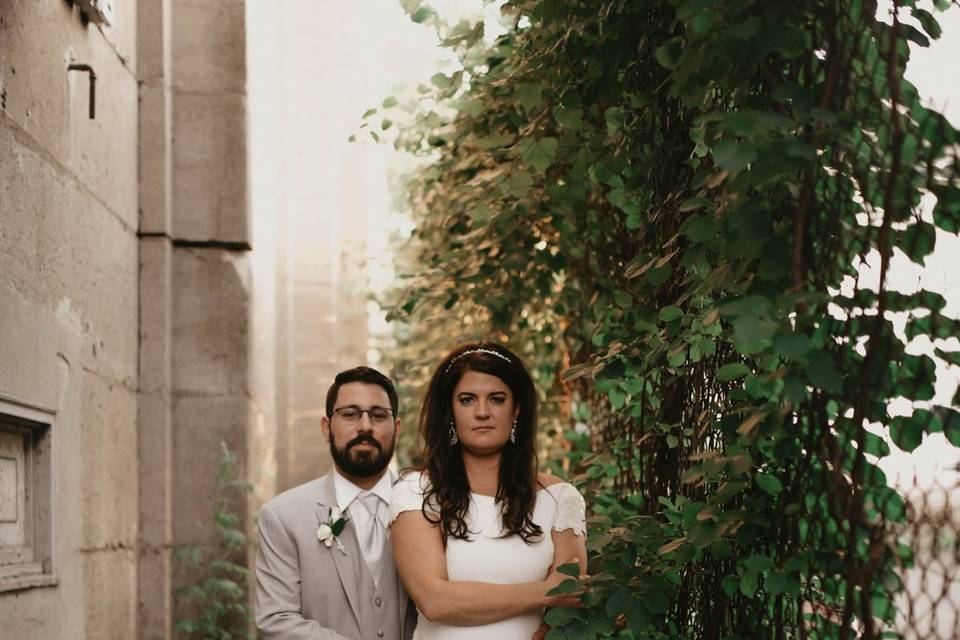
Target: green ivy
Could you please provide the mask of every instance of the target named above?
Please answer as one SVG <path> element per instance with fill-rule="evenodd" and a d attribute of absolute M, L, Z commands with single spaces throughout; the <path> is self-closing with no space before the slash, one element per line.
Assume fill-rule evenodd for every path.
<path fill-rule="evenodd" d="M 905 351 L 891 314 L 906 314 L 906 336 L 942 339 L 958 334 L 958 321 L 943 314 L 944 299 L 930 290 L 910 295 L 858 286 L 857 262 L 874 251 L 885 275 L 895 251 L 922 265 L 939 234 L 960 231 L 960 169 L 955 150 L 960 136 L 941 114 L 924 107 L 903 73 L 911 42 L 923 47 L 940 35 L 936 17 L 908 0 L 896 2 L 896 13 L 878 18 L 876 2 L 757 0 L 513 0 L 501 9 L 512 25 L 490 45 L 483 38 L 483 22 L 444 25 L 435 12 L 414 0 L 402 1 L 415 21 L 433 23 L 462 62 L 462 71 L 433 76 L 413 114 L 391 116 L 396 146 L 427 160 L 406 186 L 417 227 L 404 250 L 405 284 L 389 308 L 397 327 L 399 375 L 412 389 L 423 382 L 438 353 L 463 337 L 508 341 L 528 359 L 546 400 L 547 446 L 555 470 L 571 473 L 590 503 L 590 577 L 583 609 L 551 611 L 549 638 L 705 638 L 712 639 L 893 637 L 894 597 L 902 588 L 897 571 L 912 562 L 911 548 L 899 541 L 907 506 L 876 464 L 893 443 L 909 452 L 935 431 L 960 444 L 960 413 L 952 406 L 932 406 L 935 360 Z M 891 418 L 886 409 L 895 397 L 923 403 L 911 416 Z M 958 354 L 940 349 L 938 358 L 956 363 Z"/>
<path fill-rule="evenodd" d="M 247 538 L 235 508 L 236 500 L 245 498 L 252 489 L 246 482 L 237 479 L 237 456 L 221 442 L 222 454 L 217 476 L 218 499 L 213 518 L 219 542 L 213 549 L 194 546 L 179 547 L 175 552 L 175 559 L 197 577 L 196 583 L 175 589 L 178 611 L 189 612 L 189 617 L 178 618 L 174 627 L 186 638 L 201 638 L 205 640 L 229 640 L 252 639 L 257 637 L 253 627 L 253 612 L 248 596 L 251 574 L 245 563 Z"/>

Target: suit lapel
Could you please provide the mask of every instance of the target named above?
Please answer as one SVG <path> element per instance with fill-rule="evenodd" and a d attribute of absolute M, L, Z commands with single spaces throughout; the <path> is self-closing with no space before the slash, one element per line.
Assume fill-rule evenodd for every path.
<path fill-rule="evenodd" d="M 359 558 L 360 550 L 353 529 L 352 523 L 348 522 L 338 538 L 345 548 L 345 553 L 340 551 L 336 543 L 329 548 L 341 583 L 352 611 L 357 621 L 358 628 L 361 624 L 358 601 L 358 578 L 355 567 L 354 558 Z M 332 474 L 328 474 L 322 485 L 323 490 L 318 500 L 318 524 L 329 522 L 329 509 L 337 506 Z"/>

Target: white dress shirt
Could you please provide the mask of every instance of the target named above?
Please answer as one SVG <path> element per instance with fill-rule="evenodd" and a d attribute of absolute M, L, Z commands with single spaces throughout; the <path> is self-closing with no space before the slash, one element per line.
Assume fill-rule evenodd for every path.
<path fill-rule="evenodd" d="M 365 530 L 370 524 L 371 516 L 362 503 L 357 498 L 362 494 L 372 493 L 376 495 L 384 502 L 384 506 L 377 511 L 381 515 L 380 520 L 384 530 L 388 532 L 389 506 L 391 502 L 393 485 L 395 481 L 395 475 L 390 468 L 370 490 L 364 490 L 345 478 L 334 467 L 333 474 L 333 480 L 338 508 L 352 520 L 356 531 Z"/>

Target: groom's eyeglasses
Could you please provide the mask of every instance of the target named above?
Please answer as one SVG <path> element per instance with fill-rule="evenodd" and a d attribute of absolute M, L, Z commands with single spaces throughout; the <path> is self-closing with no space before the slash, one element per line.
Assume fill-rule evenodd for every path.
<path fill-rule="evenodd" d="M 370 422 L 374 424 L 380 424 L 390 420 L 392 414 L 392 410 L 387 408 L 375 406 L 368 409 L 363 409 L 353 405 L 334 409 L 333 413 L 339 416 L 346 423 L 351 424 L 359 421 L 364 413 L 368 414 Z"/>

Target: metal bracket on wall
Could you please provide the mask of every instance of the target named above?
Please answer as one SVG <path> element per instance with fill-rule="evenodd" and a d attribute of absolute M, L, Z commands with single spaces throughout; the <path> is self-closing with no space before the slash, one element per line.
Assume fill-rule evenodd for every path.
<path fill-rule="evenodd" d="M 95 99 L 96 73 L 90 65 L 84 64 L 70 64 L 68 67 L 68 71 L 83 71 L 89 74 L 90 89 L 89 92 L 89 119 L 95 119 Z"/>

